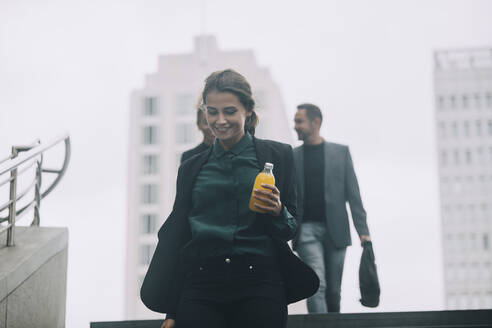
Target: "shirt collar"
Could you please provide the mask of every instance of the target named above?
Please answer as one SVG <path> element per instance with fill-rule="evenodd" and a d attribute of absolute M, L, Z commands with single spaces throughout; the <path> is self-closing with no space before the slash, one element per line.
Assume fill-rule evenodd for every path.
<path fill-rule="evenodd" d="M 218 139 L 215 140 L 213 147 L 213 151 L 214 155 L 218 158 L 220 158 L 226 154 L 227 153 L 231 153 L 235 155 L 238 155 L 249 146 L 253 144 L 253 140 L 251 135 L 247 132 L 245 132 L 244 136 L 229 150 L 227 151 L 223 148 Z"/>

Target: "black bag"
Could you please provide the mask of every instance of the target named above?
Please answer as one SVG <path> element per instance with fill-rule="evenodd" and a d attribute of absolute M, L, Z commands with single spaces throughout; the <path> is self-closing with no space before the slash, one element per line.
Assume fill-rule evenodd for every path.
<path fill-rule="evenodd" d="M 359 272 L 359 283 L 360 287 L 361 297 L 360 301 L 363 306 L 370 307 L 376 307 L 379 305 L 380 289 L 375 261 L 375 258 L 373 250 L 371 241 L 364 241 L 362 244 L 363 250 L 360 263 Z"/>

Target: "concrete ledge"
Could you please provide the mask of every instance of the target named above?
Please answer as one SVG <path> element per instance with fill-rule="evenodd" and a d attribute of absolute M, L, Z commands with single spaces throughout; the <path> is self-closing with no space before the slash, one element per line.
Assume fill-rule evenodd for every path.
<path fill-rule="evenodd" d="M 0 260 L 2 264 L 0 267 L 0 301 L 2 300 L 37 270 L 52 257 L 67 247 L 68 243 L 68 228 L 30 227 L 16 227 L 14 240 L 15 242 L 15 247 L 6 247 L 6 235 L 5 233 L 0 236 Z"/>
<path fill-rule="evenodd" d="M 68 229 L 64 228 L 30 227 L 17 227 L 15 234 L 15 247 L 5 247 L 6 234 L 0 235 L 0 328 L 60 327 L 65 327 L 66 287 L 66 283 L 68 248 Z"/>
<path fill-rule="evenodd" d="M 324 328 L 328 327 L 347 328 L 354 328 L 358 327 L 371 328 L 451 328 L 488 328 L 492 327 L 492 310 L 467 310 L 463 311 L 436 311 L 414 312 L 392 312 L 370 313 L 325 314 L 305 315 L 289 315 L 287 328 Z M 163 321 L 161 320 L 143 320 L 139 321 L 99 322 L 91 322 L 90 327 L 93 328 L 159 328 Z"/>

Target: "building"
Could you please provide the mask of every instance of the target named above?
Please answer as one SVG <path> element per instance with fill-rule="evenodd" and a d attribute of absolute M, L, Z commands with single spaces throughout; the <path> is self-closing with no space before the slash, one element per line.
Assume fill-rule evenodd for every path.
<path fill-rule="evenodd" d="M 174 198 L 177 170 L 182 152 L 195 146 L 202 141 L 202 136 L 196 127 L 196 105 L 206 77 L 213 71 L 228 68 L 233 68 L 245 76 L 252 85 L 253 95 L 257 102 L 260 124 L 256 132 L 256 136 L 293 144 L 293 135 L 292 120 L 287 117 L 279 88 L 273 80 L 267 68 L 259 66 L 252 50 L 226 51 L 220 50 L 214 36 L 200 36 L 195 38 L 193 52 L 185 54 L 159 56 L 157 72 L 146 76 L 144 86 L 131 94 L 128 188 L 127 249 L 126 282 L 126 314 L 128 319 L 163 318 L 145 308 L 139 297 L 139 290 L 157 242 L 157 231 L 171 211 Z"/>
<path fill-rule="evenodd" d="M 434 75 L 437 141 L 439 164 L 442 239 L 446 308 L 451 309 L 469 309 L 492 308 L 492 52 L 492 48 L 441 51 L 435 52 L 435 66 Z"/>

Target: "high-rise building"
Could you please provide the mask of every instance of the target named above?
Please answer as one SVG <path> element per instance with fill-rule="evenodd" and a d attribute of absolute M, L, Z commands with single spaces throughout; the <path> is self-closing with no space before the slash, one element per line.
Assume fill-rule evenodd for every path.
<path fill-rule="evenodd" d="M 253 96 L 256 100 L 260 123 L 255 135 L 259 137 L 275 140 L 291 144 L 293 140 L 292 120 L 287 117 L 279 88 L 273 80 L 267 68 L 259 66 L 252 50 L 224 51 L 219 49 L 216 40 L 213 36 L 200 36 L 195 38 L 193 52 L 179 55 L 164 55 L 159 57 L 157 73 L 147 75 L 143 87 L 133 92 L 131 96 L 128 186 L 127 251 L 126 280 L 126 315 L 128 319 L 163 317 L 154 314 L 144 306 L 139 297 L 139 290 L 157 242 L 157 231 L 171 211 L 175 193 L 176 176 L 181 154 L 201 142 L 202 136 L 196 127 L 196 105 L 205 79 L 211 72 L 227 68 L 235 69 L 246 77 L 253 89 Z"/>
<path fill-rule="evenodd" d="M 492 48 L 441 51 L 435 52 L 435 66 L 434 75 L 437 142 L 439 161 L 439 169 L 442 239 L 446 308 L 451 309 L 469 309 L 492 308 L 492 52 Z"/>

